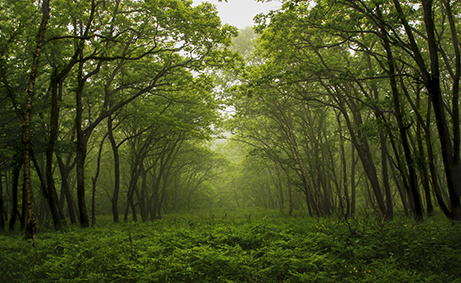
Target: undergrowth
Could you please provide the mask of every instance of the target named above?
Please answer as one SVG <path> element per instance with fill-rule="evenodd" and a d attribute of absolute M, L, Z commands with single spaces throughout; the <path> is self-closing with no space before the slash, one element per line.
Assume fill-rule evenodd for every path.
<path fill-rule="evenodd" d="M 107 223 L 87 229 L 71 226 L 66 227 L 63 232 L 40 232 L 35 242 L 23 240 L 23 236 L 19 234 L 0 235 L 0 282 L 48 282 L 52 281 L 93 282 L 461 282 L 461 226 L 457 223 L 453 224 L 442 218 L 429 220 L 417 225 L 402 221 L 379 223 L 368 223 L 361 221 L 347 222 L 334 219 L 295 217 L 289 218 L 270 212 L 259 212 L 232 216 L 205 214 L 199 216 L 169 215 L 160 221 L 141 223 Z"/>

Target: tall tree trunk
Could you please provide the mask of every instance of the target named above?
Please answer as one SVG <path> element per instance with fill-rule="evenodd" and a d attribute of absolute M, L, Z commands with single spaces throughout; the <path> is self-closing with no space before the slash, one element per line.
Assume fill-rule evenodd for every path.
<path fill-rule="evenodd" d="M 393 218 L 393 204 L 391 190 L 389 182 L 388 166 L 387 163 L 388 159 L 388 155 L 389 155 L 387 146 L 386 137 L 384 134 L 380 134 L 381 151 L 382 157 L 382 180 L 386 198 L 386 212 L 385 219 L 388 220 L 392 220 Z"/>
<path fill-rule="evenodd" d="M 377 204 L 381 215 L 386 216 L 386 207 L 382 193 L 380 183 L 378 179 L 376 167 L 373 160 L 370 148 L 368 141 L 360 129 L 355 130 L 356 128 L 353 124 L 349 118 L 349 111 L 344 107 L 343 102 L 339 101 L 342 106 L 340 109 L 346 122 L 347 127 L 351 135 L 351 140 L 355 147 L 359 155 L 362 165 L 370 183 Z M 349 108 L 353 116 L 355 125 L 362 125 L 362 117 L 354 101 L 349 101 Z"/>
<path fill-rule="evenodd" d="M 291 216 L 292 216 L 293 212 L 293 194 L 292 190 L 291 177 L 289 173 L 289 168 L 287 167 L 282 167 L 282 170 L 284 170 L 287 180 L 288 194 L 289 202 L 288 215 Z"/>
<path fill-rule="evenodd" d="M 79 219 L 81 227 L 89 227 L 89 218 L 87 210 L 85 195 L 85 163 L 87 151 L 87 138 L 83 131 L 82 127 L 83 117 L 83 109 L 82 98 L 84 85 L 83 70 L 83 62 L 79 62 L 78 79 L 78 84 L 76 92 L 76 116 L 75 123 L 77 139 L 76 146 L 76 160 L 77 182 L 77 194 L 79 213 Z M 81 50 L 80 59 L 84 58 Z"/>
<path fill-rule="evenodd" d="M 139 198 L 140 205 L 140 209 L 141 217 L 142 221 L 147 221 L 148 217 L 148 210 L 146 206 L 147 192 L 147 171 L 144 167 L 142 163 L 140 169 L 141 171 L 140 173 L 141 177 L 141 190 Z"/>
<path fill-rule="evenodd" d="M 416 127 L 416 140 L 417 146 L 419 153 L 419 157 L 421 161 L 418 167 L 420 174 L 422 186 L 425 194 L 427 216 L 430 217 L 434 215 L 434 209 L 431 196 L 429 178 L 429 172 L 428 167 L 426 162 L 423 161 L 427 160 L 423 144 L 422 129 L 425 125 L 422 125 L 423 121 L 418 120 Z M 420 108 L 420 91 L 417 94 L 416 106 Z"/>
<path fill-rule="evenodd" d="M 455 24 L 455 15 L 451 8 L 451 0 L 442 0 L 446 10 L 446 15 L 449 22 L 452 40 L 452 44 L 454 52 L 455 57 L 453 61 L 455 65 L 454 70 L 452 77 L 453 81 L 452 90 L 452 108 L 453 138 L 454 150 L 453 148 L 454 163 L 461 167 L 460 162 L 461 140 L 460 115 L 459 102 L 459 93 L 461 73 L 461 55 L 459 37 L 457 28 Z M 461 182 L 461 176 L 458 176 L 457 180 L 458 184 Z M 458 191 L 458 196 L 461 196 L 461 191 Z"/>
<path fill-rule="evenodd" d="M 55 144 L 57 140 L 58 130 L 59 109 L 58 106 L 58 94 L 57 84 L 59 83 L 52 79 L 51 83 L 51 104 L 50 127 L 49 138 L 47 147 L 46 152 L 46 178 L 47 184 L 46 188 L 47 192 L 47 198 L 53 220 L 55 230 L 62 230 L 62 225 L 56 196 L 57 196 L 53 174 L 53 157 Z M 53 78 L 57 75 L 53 74 Z"/>
<path fill-rule="evenodd" d="M 431 136 L 431 130 L 429 126 L 428 126 L 424 136 L 425 136 L 425 142 L 427 150 L 429 171 L 430 171 L 433 190 L 438 204 L 443 213 L 449 218 L 453 218 L 452 212 L 446 203 L 443 197 L 439 182 L 438 175 L 435 163 L 435 156 L 433 150 L 433 146 Z M 429 97 L 428 102 L 428 109 L 426 117 L 426 124 L 430 126 L 431 116 L 431 100 Z"/>
<path fill-rule="evenodd" d="M 113 134 L 112 123 L 112 116 L 108 116 L 108 136 L 111 146 L 113 154 L 114 162 L 114 189 L 112 199 L 112 213 L 114 222 L 119 222 L 118 201 L 120 189 L 120 163 L 119 148 L 116 142 Z"/>
<path fill-rule="evenodd" d="M 400 95 L 398 91 L 396 78 L 395 63 L 386 31 L 382 30 L 384 47 L 386 51 L 387 57 L 390 84 L 393 96 L 393 101 L 395 114 L 397 121 L 401 141 L 404 152 L 409 178 L 410 191 L 413 200 L 414 210 L 413 212 L 415 220 L 419 222 L 423 220 L 423 209 L 420 195 L 419 193 L 417 175 L 415 165 L 412 154 L 410 144 L 408 138 L 407 127 L 403 121 L 403 110 L 400 101 Z M 378 13 L 380 13 L 380 9 L 378 9 Z"/>
<path fill-rule="evenodd" d="M 461 192 L 461 166 L 459 150 L 459 124 L 458 97 L 459 93 L 453 94 L 453 103 L 454 111 L 458 111 L 452 114 L 458 116 L 452 121 L 456 136 L 453 145 L 450 140 L 450 133 L 448 129 L 448 122 L 445 115 L 445 108 L 441 92 L 440 81 L 439 58 L 438 54 L 437 39 L 435 35 L 435 23 L 433 17 L 432 0 L 423 0 L 422 4 L 424 12 L 424 21 L 426 26 L 427 40 L 429 49 L 430 61 L 430 73 L 426 75 L 425 85 L 432 100 L 437 127 L 442 148 L 442 156 L 445 169 L 448 190 L 450 198 L 450 204 L 453 215 L 453 219 L 457 220 L 461 220 L 461 204 L 460 200 Z M 459 48 L 458 43 L 454 48 Z M 460 84 L 458 80 L 456 84 Z M 455 156 L 455 150 L 457 151 Z"/>
<path fill-rule="evenodd" d="M 97 164 L 95 176 L 92 179 L 92 200 L 91 204 L 92 210 L 92 218 L 91 216 L 92 222 L 91 224 L 93 227 L 96 223 L 96 192 L 97 182 L 100 172 L 101 159 L 102 155 L 103 147 L 106 136 L 104 136 L 101 141 L 101 142 L 98 153 Z"/>
<path fill-rule="evenodd" d="M 164 211 L 164 213 L 166 213 L 165 208 L 166 198 L 167 194 L 166 189 L 166 184 L 165 181 L 161 189 L 160 194 L 160 198 L 157 211 L 157 218 L 160 219 L 162 218 L 162 207 Z"/>
<path fill-rule="evenodd" d="M 350 214 L 353 218 L 354 217 L 356 212 L 356 187 L 357 185 L 355 180 L 356 170 L 356 165 L 358 161 L 358 159 L 356 163 L 355 158 L 355 147 L 352 142 L 351 145 L 351 161 L 352 159 L 351 166 L 351 170 L 350 168 L 351 176 L 350 182 L 351 184 L 351 193 L 350 210 Z"/>
<path fill-rule="evenodd" d="M 267 165 L 269 173 L 278 193 L 277 196 L 280 212 L 282 214 L 284 214 L 284 202 L 283 187 L 281 178 L 279 170 L 276 165 L 273 161 L 272 168 L 268 167 Z M 272 172 L 275 171 L 275 173 Z"/>
<path fill-rule="evenodd" d="M 427 166 L 422 164 L 421 163 L 421 168 L 419 168 L 421 179 L 422 186 L 425 194 L 426 208 L 427 216 L 430 217 L 434 215 L 434 210 L 432 202 L 431 194 L 430 189 Z M 425 155 L 423 151 L 422 138 L 419 132 L 418 134 L 418 141 L 417 141 L 420 153 L 420 157 L 424 160 L 425 159 Z M 418 132 L 420 131 L 419 129 Z"/>
<path fill-rule="evenodd" d="M 76 163 L 77 175 L 77 195 L 79 214 L 79 222 L 82 227 L 89 227 L 89 218 L 87 210 L 85 195 L 85 171 L 84 167 L 86 156 L 86 146 L 77 141 Z"/>
<path fill-rule="evenodd" d="M 9 229 L 10 231 L 14 230 L 14 228 L 16 221 L 17 215 L 19 214 L 18 207 L 18 192 L 19 182 L 20 170 L 22 163 L 16 165 L 13 170 L 13 174 L 12 193 L 11 214 L 10 213 Z"/>
<path fill-rule="evenodd" d="M 42 17 L 38 32 L 30 73 L 27 90 L 26 102 L 24 108 L 23 131 L 24 157 L 23 180 L 23 191 L 27 217 L 27 222 L 25 232 L 25 239 L 35 238 L 36 234 L 36 224 L 32 204 L 32 196 L 30 172 L 31 163 L 30 165 L 31 137 L 30 131 L 31 123 L 32 99 L 35 93 L 35 86 L 37 74 L 38 72 L 39 58 L 40 57 L 48 21 L 50 16 L 49 0 L 43 0 L 41 8 L 42 12 Z"/>
<path fill-rule="evenodd" d="M 440 143 L 448 191 L 450 198 L 451 218 L 457 220 L 461 220 L 461 204 L 460 200 L 461 192 L 461 164 L 459 150 L 460 146 L 459 127 L 459 93 L 453 93 L 452 100 L 453 107 L 452 111 L 456 118 L 452 120 L 454 135 L 453 144 L 450 135 L 440 83 L 440 76 L 438 48 L 438 41 L 436 37 L 435 26 L 435 22 L 433 16 L 433 0 L 421 0 L 424 16 L 424 23 L 425 25 L 430 66 L 428 68 L 413 33 L 413 29 L 406 19 L 402 8 L 398 0 L 393 0 L 394 5 L 406 32 L 413 57 L 420 71 L 421 77 L 431 99 L 435 116 Z M 455 51 L 458 50 L 455 61 L 460 61 L 458 41 L 455 30 L 451 29 L 453 36 Z M 459 78 L 455 78 L 454 90 L 459 84 Z M 457 73 L 459 76 L 459 62 L 457 62 Z"/>
<path fill-rule="evenodd" d="M 5 219 L 4 208 L 3 191 L 3 174 L 0 173 L 0 233 L 4 231 L 5 229 Z"/>
<path fill-rule="evenodd" d="M 309 191 L 311 188 L 310 180 L 309 176 L 308 171 L 302 158 L 299 149 L 296 138 L 293 131 L 293 127 L 291 115 L 291 109 L 288 107 L 286 114 L 284 118 L 286 122 L 285 124 L 287 128 L 286 132 L 288 141 L 290 145 L 290 149 L 299 167 L 299 172 L 300 172 L 303 185 L 303 189 L 305 193 L 306 201 L 308 206 L 312 204 L 309 203 L 312 201 L 312 195 Z M 312 205 L 314 210 L 317 210 L 317 215 L 319 214 L 317 205 Z"/>
<path fill-rule="evenodd" d="M 160 219 L 158 214 L 159 210 L 158 208 L 160 204 L 160 189 L 161 179 L 160 172 L 158 175 L 152 174 L 154 177 L 152 191 L 152 201 L 153 211 L 153 215 L 151 215 L 151 219 L 154 220 Z M 188 209 L 190 210 L 190 194 L 187 200 Z"/>
<path fill-rule="evenodd" d="M 339 206 L 343 215 L 347 219 L 350 215 L 350 202 L 348 188 L 348 179 L 346 159 L 343 134 L 341 121 L 340 117 L 340 113 L 336 113 L 336 118 L 338 123 L 339 139 L 340 152 L 341 168 L 341 181 L 344 195 L 341 199 L 341 195 L 339 194 L 340 199 L 339 200 Z"/>

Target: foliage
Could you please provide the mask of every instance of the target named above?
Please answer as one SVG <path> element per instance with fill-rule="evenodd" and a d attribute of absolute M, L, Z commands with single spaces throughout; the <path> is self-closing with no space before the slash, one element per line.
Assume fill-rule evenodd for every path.
<path fill-rule="evenodd" d="M 95 220 L 96 200 L 100 201 L 103 187 L 106 198 L 110 198 L 112 207 L 114 219 L 118 219 L 118 206 L 122 206 L 123 183 L 129 183 L 127 197 L 134 219 L 136 213 L 135 202 L 144 202 L 147 198 L 146 186 L 154 184 L 155 188 L 148 198 L 154 200 L 140 207 L 144 220 L 148 211 L 160 211 L 170 179 L 166 177 L 181 145 L 209 139 L 220 117 L 211 77 L 206 74 L 206 68 L 232 66 L 235 56 L 228 48 L 237 29 L 222 23 L 214 6 L 209 3 L 194 5 L 192 1 L 164 0 L 121 1 L 117 0 L 97 1 L 40 1 L 32 3 L 8 0 L 0 3 L 0 99 L 5 102 L 0 105 L 0 185 L 6 184 L 7 193 L 18 186 L 8 178 L 1 179 L 3 174 L 9 174 L 23 162 L 16 156 L 27 155 L 22 153 L 22 123 L 29 125 L 29 119 L 24 119 L 24 113 L 30 113 L 30 136 L 34 167 L 32 171 L 34 202 L 39 203 L 43 197 L 47 199 L 56 229 L 60 231 L 62 217 L 67 205 L 72 224 L 77 221 L 75 211 L 79 213 L 79 221 L 82 226 L 89 226 L 86 195 L 91 177 L 92 189 L 91 209 Z M 47 25 L 41 28 L 42 39 L 35 45 L 40 18 L 47 19 Z M 114 161 L 111 170 L 99 166 L 112 154 Z M 34 204 L 35 214 L 44 216 L 46 208 Z M 10 214 L 5 213 L 5 218 L 13 219 L 10 226 L 15 227 L 15 208 Z M 129 177 L 119 173 L 133 164 Z M 5 200 L 7 205 L 17 206 L 17 200 Z M 109 190 L 107 182 L 112 182 L 117 189 Z M 56 199 L 65 195 L 65 202 L 57 203 Z M 0 204 L 4 203 L 2 187 L 0 191 Z M 61 195 L 55 187 L 62 183 Z M 130 162 L 131 156 L 137 156 L 135 162 Z M 106 183 L 97 182 L 100 176 Z M 25 172 L 24 179 L 30 178 Z"/>
<path fill-rule="evenodd" d="M 461 226 L 440 218 L 417 225 L 410 224 L 407 219 L 383 224 L 363 220 L 348 224 L 332 218 L 308 218 L 301 215 L 291 218 L 280 216 L 273 211 L 264 210 L 214 214 L 202 212 L 202 215 L 169 215 L 157 222 L 108 224 L 88 229 L 67 226 L 65 233 L 41 232 L 34 241 L 25 242 L 18 233 L 0 237 L 0 277 L 6 282 L 43 282 L 68 280 L 98 282 L 118 281 L 123 282 L 346 282 L 393 282 L 397 281 L 414 282 L 424 281 L 439 282 L 453 282 L 461 277 Z"/>
<path fill-rule="evenodd" d="M 422 1 L 419 5 L 411 1 L 387 1 L 316 0 L 310 1 L 286 0 L 280 9 L 258 17 L 256 31 L 260 35 L 256 39 L 247 34 L 235 40 L 237 51 L 245 58 L 253 58 L 239 74 L 240 81 L 227 91 L 235 111 L 229 126 L 236 139 L 253 148 L 252 153 L 275 164 L 274 168 L 285 172 L 292 185 L 304 193 L 310 215 L 326 216 L 334 212 L 352 216 L 360 206 L 372 207 L 387 219 L 392 219 L 395 210 L 403 208 L 406 213 L 411 212 L 419 222 L 426 211 L 430 217 L 434 210 L 433 198 L 448 218 L 461 219 L 460 183 L 460 163 L 461 135 L 459 119 L 459 80 L 461 72 L 459 45 L 459 4 L 448 1 Z M 281 195 L 290 190 L 289 181 L 278 179 Z"/>

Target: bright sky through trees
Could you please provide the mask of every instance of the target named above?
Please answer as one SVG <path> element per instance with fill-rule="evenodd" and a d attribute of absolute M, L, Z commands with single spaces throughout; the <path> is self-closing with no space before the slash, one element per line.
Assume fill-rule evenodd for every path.
<path fill-rule="evenodd" d="M 271 10 L 279 9 L 281 6 L 281 1 L 272 1 L 264 3 L 253 0 L 228 0 L 227 2 L 223 1 L 219 2 L 218 0 L 209 0 L 207 1 L 217 6 L 218 12 L 220 17 L 224 23 L 228 23 L 240 29 L 250 26 L 254 25 L 253 18 L 258 14 L 263 13 L 267 13 Z M 194 0 L 194 2 L 199 3 L 204 2 L 203 0 Z"/>

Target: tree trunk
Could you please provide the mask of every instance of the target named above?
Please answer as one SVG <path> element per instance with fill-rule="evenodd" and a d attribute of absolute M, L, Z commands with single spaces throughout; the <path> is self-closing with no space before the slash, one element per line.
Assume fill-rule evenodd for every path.
<path fill-rule="evenodd" d="M 309 202 L 311 201 L 312 195 L 309 191 L 311 188 L 309 176 L 308 171 L 302 159 L 296 139 L 295 135 L 294 135 L 290 108 L 288 108 L 286 118 L 285 116 L 287 130 L 286 132 L 289 144 L 290 144 L 290 149 L 299 167 L 301 175 L 302 182 L 304 187 L 303 190 L 305 191 L 306 201 L 308 206 L 310 205 Z M 318 207 L 314 204 L 312 208 L 318 210 Z"/>
<path fill-rule="evenodd" d="M 346 219 L 350 216 L 350 202 L 348 188 L 347 168 L 345 151 L 343 134 L 341 121 L 340 117 L 340 113 L 335 113 L 336 118 L 338 123 L 339 139 L 341 167 L 340 180 L 341 178 L 342 187 L 344 195 L 342 198 L 339 192 L 339 207 L 341 210 L 341 212 Z"/>
<path fill-rule="evenodd" d="M 427 126 L 427 130 L 424 135 L 428 158 L 428 164 L 431 177 L 432 185 L 435 196 L 438 204 L 444 214 L 449 218 L 453 218 L 452 213 L 446 203 L 443 197 L 439 183 L 437 170 L 435 164 L 435 155 L 434 155 L 430 128 Z M 429 97 L 428 102 L 428 109 L 426 119 L 426 124 L 429 125 L 431 120 L 431 100 Z"/>
<path fill-rule="evenodd" d="M 282 166 L 282 170 L 284 170 L 287 180 L 288 193 L 289 201 L 288 215 L 291 216 L 292 216 L 293 212 L 293 196 L 292 189 L 291 178 L 290 176 L 288 167 L 283 168 Z"/>
<path fill-rule="evenodd" d="M 356 168 L 356 164 L 358 161 L 358 159 L 356 163 L 355 152 L 355 147 L 351 142 L 351 160 L 352 160 L 350 173 L 351 171 L 351 177 L 350 181 L 351 185 L 351 191 L 350 210 L 350 214 L 353 218 L 354 217 L 356 212 L 356 187 L 357 185 L 355 180 Z"/>
<path fill-rule="evenodd" d="M 339 101 L 341 105 L 340 109 L 346 122 L 347 127 L 351 135 L 351 140 L 355 147 L 358 153 L 364 170 L 367 176 L 374 194 L 376 202 L 381 213 L 384 217 L 386 214 L 386 207 L 382 193 L 380 183 L 377 176 L 377 172 L 372 156 L 370 148 L 368 141 L 360 129 L 355 130 L 356 127 L 353 125 L 349 118 L 349 111 L 344 107 L 343 103 L 340 97 Z M 357 109 L 356 105 L 353 101 L 349 101 L 350 106 L 349 109 L 353 116 L 355 126 L 356 125 L 362 125 L 362 117 L 360 113 Z"/>
<path fill-rule="evenodd" d="M 391 88 L 393 101 L 395 114 L 399 130 L 400 137 L 406 162 L 406 168 L 408 172 L 410 189 L 414 207 L 414 217 L 417 222 L 423 221 L 423 209 L 418 188 L 418 183 L 415 165 L 412 154 L 408 138 L 407 127 L 403 121 L 403 110 L 400 101 L 400 95 L 397 87 L 395 63 L 388 36 L 387 31 L 383 29 L 381 30 L 383 43 L 387 56 L 388 69 L 390 86 Z M 377 10 L 380 18 L 381 16 L 381 12 L 379 6 Z"/>
<path fill-rule="evenodd" d="M 5 229 L 4 205 L 3 194 L 3 174 L 0 173 L 0 233 L 4 231 Z"/>
<path fill-rule="evenodd" d="M 62 225 L 56 196 L 57 196 L 53 174 L 53 157 L 55 144 L 57 140 L 58 130 L 59 109 L 58 107 L 57 84 L 59 83 L 52 79 L 51 83 L 51 104 L 50 123 L 50 127 L 49 138 L 47 147 L 46 152 L 46 182 L 47 198 L 53 220 L 55 230 L 62 230 Z M 55 77 L 55 74 L 52 76 Z"/>
<path fill-rule="evenodd" d="M 154 179 L 154 182 L 152 190 L 152 198 L 153 214 L 151 218 L 154 220 L 159 219 L 158 211 L 160 210 L 158 208 L 160 204 L 160 196 L 159 192 L 160 188 L 160 176 L 156 176 L 158 177 Z M 188 208 L 190 211 L 190 196 L 189 194 L 188 201 Z"/>
<path fill-rule="evenodd" d="M 140 208 L 141 217 L 142 221 L 147 221 L 148 217 L 148 210 L 146 206 L 147 192 L 147 172 L 144 167 L 142 163 L 140 169 L 141 171 L 140 173 L 141 177 L 141 190 L 139 198 Z"/>
<path fill-rule="evenodd" d="M 114 188 L 112 200 L 112 210 L 113 218 L 114 222 L 119 222 L 118 201 L 120 189 L 120 162 L 119 149 L 117 145 L 113 134 L 112 123 L 112 118 L 110 115 L 108 118 L 108 136 L 111 146 L 113 154 L 114 162 Z"/>
<path fill-rule="evenodd" d="M 92 218 L 92 224 L 90 225 L 94 226 L 96 223 L 96 193 L 97 181 L 100 173 L 100 169 L 102 153 L 104 143 L 106 136 L 104 136 L 101 141 L 101 142 L 98 153 L 97 164 L 95 176 L 92 179 L 92 200 L 91 204 L 92 210 L 92 215 L 91 220 Z"/>
<path fill-rule="evenodd" d="M 83 116 L 83 108 L 82 99 L 84 84 L 85 82 L 83 76 L 83 61 L 79 62 L 78 76 L 78 82 L 77 89 L 75 93 L 76 111 L 76 115 L 75 124 L 77 140 L 76 143 L 76 156 L 77 190 L 77 195 L 79 214 L 79 220 L 81 227 L 89 227 L 89 218 L 87 210 L 85 195 L 85 163 L 87 151 L 87 139 L 82 128 Z M 80 51 L 80 59 L 83 59 L 83 53 L 84 52 Z"/>
<path fill-rule="evenodd" d="M 22 164 L 17 164 L 14 168 L 13 174 L 12 193 L 12 198 L 11 211 L 9 225 L 9 229 L 10 231 L 14 230 L 14 227 L 16 222 L 16 218 L 19 213 L 18 208 L 18 189 L 19 183 L 20 169 Z"/>
<path fill-rule="evenodd" d="M 48 21 L 50 16 L 49 0 L 43 0 L 41 8 L 42 12 L 42 17 L 38 32 L 30 73 L 27 90 L 26 102 L 24 108 L 23 131 L 24 157 L 23 179 L 23 191 L 27 218 L 27 222 L 25 232 L 25 240 L 32 238 L 35 239 L 36 233 L 36 224 L 32 204 L 32 196 L 30 172 L 30 167 L 31 136 L 30 131 L 31 123 L 32 99 L 35 93 L 35 86 L 37 74 L 38 72 L 39 58 L 40 57 Z"/>
<path fill-rule="evenodd" d="M 87 211 L 86 201 L 85 196 L 85 171 L 84 167 L 86 156 L 86 147 L 81 140 L 77 142 L 76 162 L 77 176 L 77 194 L 79 214 L 79 221 L 81 226 L 85 228 L 85 227 L 89 227 L 89 217 Z"/>
<path fill-rule="evenodd" d="M 131 209 L 133 221 L 137 223 L 137 218 L 136 207 L 134 201 L 134 196 L 136 189 L 137 191 L 138 173 L 139 175 L 138 164 L 139 160 L 135 159 L 134 163 L 132 166 L 130 183 L 127 194 L 127 208 L 126 206 L 124 221 L 128 221 L 128 216 L 130 209 Z"/>
<path fill-rule="evenodd" d="M 416 140 L 417 146 L 419 153 L 419 157 L 421 161 L 418 167 L 420 174 L 422 186 L 425 194 L 426 206 L 427 216 L 430 217 L 434 215 L 434 209 L 431 196 L 429 178 L 429 172 L 427 164 L 425 161 L 426 160 L 426 155 L 424 149 L 422 133 L 422 128 L 425 126 L 421 124 L 424 122 L 418 120 L 416 127 Z M 420 105 L 420 91 L 417 94 L 417 99 L 416 103 L 418 108 Z"/>
<path fill-rule="evenodd" d="M 413 30 L 404 15 L 403 10 L 398 0 L 393 0 L 394 4 L 409 40 L 409 45 L 413 53 L 412 56 L 419 68 L 421 77 L 431 99 L 435 116 L 438 133 L 440 141 L 442 156 L 448 191 L 450 198 L 451 218 L 457 220 L 461 220 L 461 204 L 460 200 L 461 192 L 461 164 L 459 150 L 460 146 L 459 127 L 459 93 L 453 93 L 452 100 L 453 107 L 452 111 L 456 118 L 452 121 L 454 136 L 453 143 L 452 143 L 445 110 L 445 104 L 443 100 L 440 83 L 440 76 L 438 46 L 435 29 L 435 22 L 433 16 L 432 0 L 421 0 L 424 13 L 424 22 L 426 31 L 429 56 L 430 67 L 428 68 L 421 53 L 421 48 L 418 46 L 413 34 Z M 455 35 L 453 38 L 453 44 L 457 53 L 456 61 L 460 61 L 458 40 L 456 35 L 456 31 L 451 28 L 451 32 Z M 459 84 L 459 78 L 455 78 L 454 91 Z M 456 62 L 456 72 L 459 77 L 459 62 Z M 446 2 L 446 7 L 449 7 L 449 2 Z"/>
<path fill-rule="evenodd" d="M 389 182 L 388 165 L 387 166 L 388 156 L 388 150 L 386 141 L 386 137 L 384 134 L 380 134 L 381 151 L 382 159 L 382 180 L 386 198 L 386 211 L 385 220 L 392 220 L 393 218 L 393 204 L 391 190 Z"/>
<path fill-rule="evenodd" d="M 69 184 L 68 179 L 70 172 L 72 169 L 67 167 L 64 163 L 61 156 L 57 153 L 57 159 L 61 174 L 61 194 L 64 194 L 65 198 L 67 202 L 69 216 L 72 224 L 78 223 L 77 222 L 77 218 L 75 208 L 74 201 L 70 188 Z M 60 206 L 63 208 L 63 205 Z"/>

